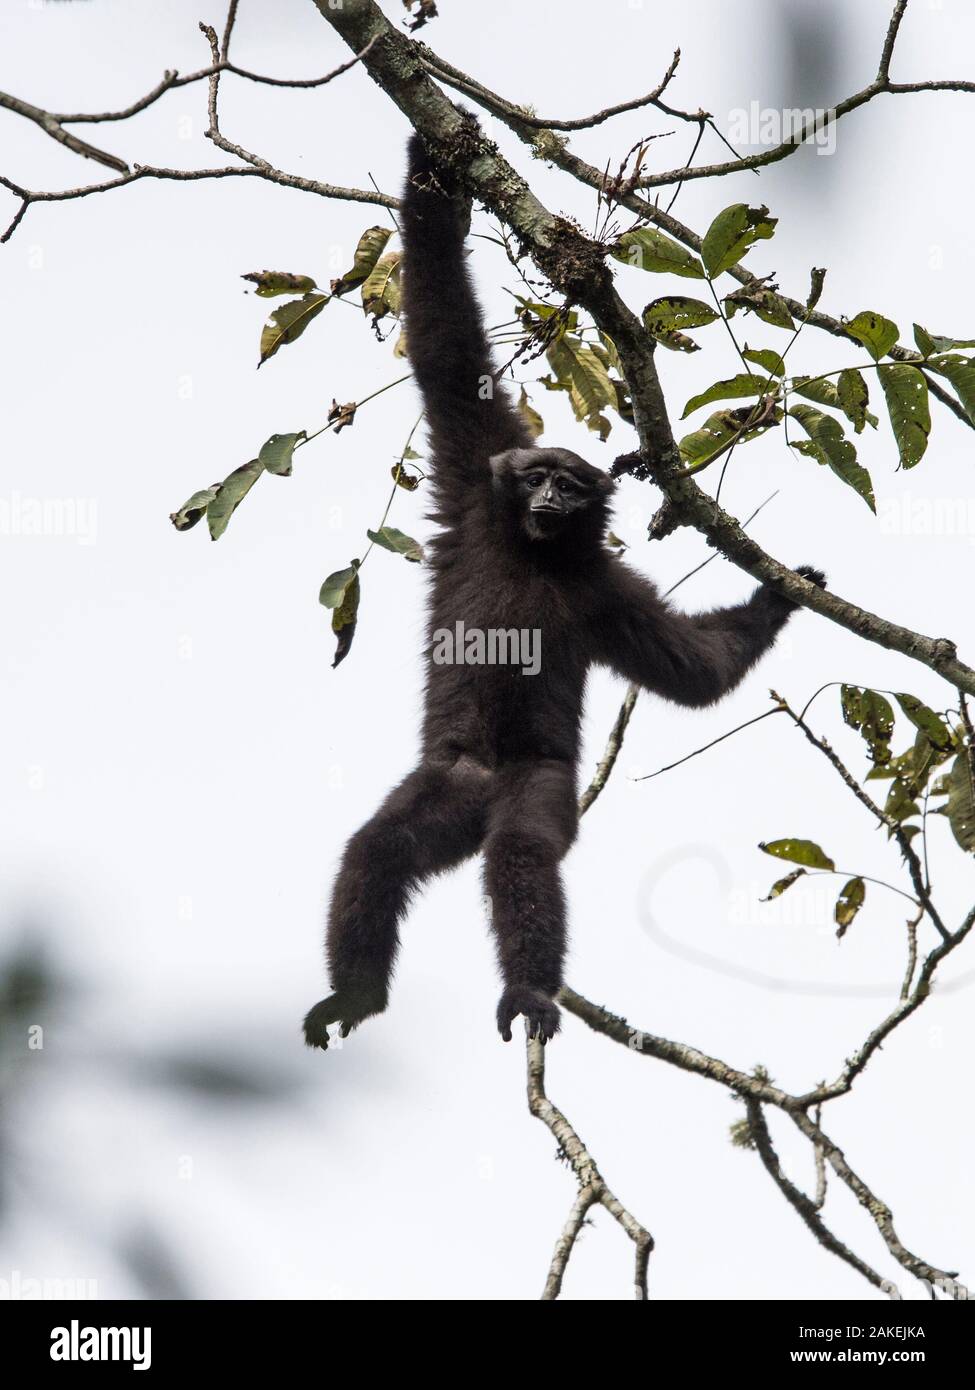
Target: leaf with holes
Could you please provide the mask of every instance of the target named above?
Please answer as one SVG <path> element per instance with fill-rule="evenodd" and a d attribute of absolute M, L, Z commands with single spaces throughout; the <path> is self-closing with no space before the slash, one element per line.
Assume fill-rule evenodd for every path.
<path fill-rule="evenodd" d="M 940 793 L 947 793 L 948 799 L 947 804 L 937 810 L 948 818 L 954 837 L 961 848 L 970 853 L 975 853 L 975 799 L 972 788 L 972 775 L 967 752 L 963 750 L 956 756 L 946 777 L 941 779 L 934 789 Z"/>
<path fill-rule="evenodd" d="M 925 735 L 935 748 L 942 750 L 949 748 L 953 742 L 952 733 L 943 720 L 932 710 L 915 696 L 905 693 L 897 693 L 895 697 L 901 709 L 914 726 Z"/>
<path fill-rule="evenodd" d="M 863 905 L 865 900 L 865 883 L 861 877 L 854 877 L 847 882 L 840 891 L 834 909 L 834 919 L 838 926 L 837 937 L 841 939 Z"/>
<path fill-rule="evenodd" d="M 645 307 L 642 314 L 643 323 L 652 334 L 705 326 L 720 317 L 713 307 L 697 299 L 686 296 L 669 296 L 655 299 Z"/>
<path fill-rule="evenodd" d="M 256 296 L 265 297 L 273 297 L 286 293 L 306 293 L 317 289 L 316 281 L 309 276 L 285 272 L 266 271 L 244 274 L 241 278 L 254 283 Z"/>
<path fill-rule="evenodd" d="M 825 853 L 817 843 L 809 840 L 796 838 L 787 838 L 769 842 L 763 842 L 757 847 L 769 855 L 802 865 L 807 868 L 834 870 L 836 865 Z"/>
<path fill-rule="evenodd" d="M 893 709 L 886 697 L 878 692 L 868 688 L 861 689 L 855 686 L 844 684 L 841 688 L 841 705 L 844 721 L 851 727 L 859 731 L 867 744 L 872 761 L 876 764 L 885 765 L 891 761 L 890 742 L 894 727 L 895 718 Z"/>
<path fill-rule="evenodd" d="M 944 356 L 933 357 L 925 364 L 928 368 L 945 377 L 954 388 L 970 420 L 975 424 L 975 359 L 965 358 L 958 355 L 949 354 Z"/>
<path fill-rule="evenodd" d="M 872 311 L 861 311 L 854 318 L 843 325 L 848 334 L 864 345 L 876 361 L 880 361 L 896 343 L 899 335 L 899 329 L 895 323 Z"/>
<path fill-rule="evenodd" d="M 306 439 L 306 432 L 302 430 L 294 433 L 272 435 L 261 448 L 258 458 L 263 467 L 270 473 L 280 476 L 290 476 L 292 472 L 292 461 L 294 450 L 298 442 Z"/>
<path fill-rule="evenodd" d="M 877 417 L 867 410 L 869 395 L 867 385 L 863 376 L 858 370 L 850 368 L 840 372 L 836 384 L 838 405 L 853 425 L 856 433 L 861 433 L 866 422 L 877 428 Z"/>
<path fill-rule="evenodd" d="M 773 883 L 768 894 L 762 901 L 770 901 L 780 896 L 802 877 L 806 875 L 807 870 L 801 867 L 794 870 L 787 875 Z"/>
<path fill-rule="evenodd" d="M 926 451 L 931 425 L 927 382 L 919 369 L 907 364 L 879 365 L 877 371 L 884 393 L 892 426 L 899 451 L 901 467 L 907 469 L 916 465 Z"/>

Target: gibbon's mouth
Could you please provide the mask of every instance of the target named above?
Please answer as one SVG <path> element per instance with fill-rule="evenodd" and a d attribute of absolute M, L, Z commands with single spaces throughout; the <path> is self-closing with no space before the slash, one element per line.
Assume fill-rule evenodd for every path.
<path fill-rule="evenodd" d="M 564 515 L 564 509 L 558 505 L 536 504 L 530 508 L 531 514 Z"/>

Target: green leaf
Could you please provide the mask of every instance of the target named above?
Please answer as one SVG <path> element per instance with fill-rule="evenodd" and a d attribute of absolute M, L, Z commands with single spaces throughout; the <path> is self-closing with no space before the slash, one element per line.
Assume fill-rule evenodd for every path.
<path fill-rule="evenodd" d="M 334 609 L 342 605 L 349 587 L 357 577 L 358 561 L 348 567 L 330 574 L 323 583 L 320 590 L 319 601 L 323 606 Z"/>
<path fill-rule="evenodd" d="M 538 438 L 544 431 L 544 423 L 543 418 L 540 414 L 531 404 L 523 385 L 520 390 L 517 407 L 533 439 Z"/>
<path fill-rule="evenodd" d="M 419 486 L 421 480 L 419 476 L 414 474 L 404 467 L 402 461 L 391 467 L 390 473 L 396 485 L 410 492 L 415 491 Z"/>
<path fill-rule="evenodd" d="M 769 349 L 751 349 L 746 346 L 743 351 L 744 358 L 761 366 L 772 375 L 780 377 L 784 375 L 785 369 L 784 359 L 776 351 Z"/>
<path fill-rule="evenodd" d="M 216 497 L 219 490 L 219 484 L 195 493 L 183 505 L 178 511 L 170 515 L 170 519 L 177 531 L 185 531 L 195 526 L 205 513 L 209 504 Z"/>
<path fill-rule="evenodd" d="M 844 721 L 850 726 L 859 731 L 867 744 L 872 761 L 876 764 L 887 765 L 891 758 L 889 745 L 894 726 L 894 711 L 888 700 L 880 693 L 868 688 L 863 689 L 845 684 L 841 686 L 841 704 Z"/>
<path fill-rule="evenodd" d="M 856 451 L 852 443 L 845 438 L 841 425 L 836 419 L 811 406 L 799 404 L 792 407 L 787 414 L 797 420 L 809 436 L 811 444 L 806 446 L 793 442 L 793 447 L 800 452 L 816 458 L 819 463 L 827 466 L 844 482 L 860 495 L 872 511 L 877 512 L 870 474 L 857 461 Z"/>
<path fill-rule="evenodd" d="M 604 439 L 610 427 L 601 412 L 607 407 L 616 408 L 617 395 L 604 364 L 591 348 L 572 335 L 567 334 L 547 346 L 546 357 L 555 374 L 557 386 L 568 391 L 575 418 L 586 423 L 590 429 L 596 429 Z"/>
<path fill-rule="evenodd" d="M 681 418 L 685 418 L 691 413 L 703 405 L 722 399 L 759 396 L 777 389 L 775 382 L 770 385 L 766 378 L 749 374 L 740 374 L 732 378 L 716 382 L 705 391 L 691 398 L 685 406 Z"/>
<path fill-rule="evenodd" d="M 390 312 L 395 318 L 399 316 L 401 298 L 400 287 L 401 252 L 395 251 L 380 258 L 361 287 L 362 306 L 365 312 L 373 317 L 374 323 Z"/>
<path fill-rule="evenodd" d="M 900 778 L 910 797 L 915 798 L 921 794 L 927 785 L 934 770 L 950 756 L 951 747 L 941 749 L 934 746 L 923 732 L 918 730 L 912 747 L 893 758 L 886 764 L 876 766 L 868 772 L 865 781 Z"/>
<path fill-rule="evenodd" d="M 812 268 L 810 275 L 810 290 L 807 297 L 806 306 L 807 313 L 811 313 L 821 297 L 826 274 L 826 268 Z"/>
<path fill-rule="evenodd" d="M 256 288 L 255 292 L 258 296 L 267 298 L 286 293 L 304 293 L 317 289 L 316 282 L 312 277 L 285 272 L 266 271 L 247 273 L 242 278 L 255 284 Z"/>
<path fill-rule="evenodd" d="M 724 297 L 725 312 L 728 318 L 732 318 L 739 307 L 754 313 L 762 320 L 773 326 L 794 331 L 795 325 L 785 300 L 772 289 L 760 287 L 756 288 L 746 286 Z"/>
<path fill-rule="evenodd" d="M 919 325 L 915 323 L 913 327 L 914 338 L 918 349 L 925 358 L 937 353 L 944 353 L 960 348 L 975 348 L 975 340 L 960 340 L 930 334 Z"/>
<path fill-rule="evenodd" d="M 384 525 L 379 531 L 367 530 L 366 534 L 372 542 L 389 551 L 402 555 L 406 560 L 417 563 L 423 561 L 424 555 L 422 546 L 414 539 L 393 527 Z"/>
<path fill-rule="evenodd" d="M 901 709 L 914 726 L 921 731 L 935 748 L 943 750 L 949 748 L 953 743 L 952 733 L 943 720 L 925 704 L 916 697 L 906 693 L 896 693 L 895 697 Z"/>
<path fill-rule="evenodd" d="M 925 365 L 930 369 L 949 380 L 956 392 L 970 420 L 975 424 L 975 360 L 955 355 L 932 357 Z"/>
<path fill-rule="evenodd" d="M 975 799 L 972 792 L 971 770 L 969 765 L 967 751 L 963 750 L 956 756 L 946 778 L 942 779 L 948 798 L 946 806 L 939 809 L 947 816 L 954 836 L 960 847 L 967 852 L 975 853 Z"/>
<path fill-rule="evenodd" d="M 263 329 L 261 337 L 259 366 L 275 354 L 282 345 L 291 344 L 299 338 L 313 318 L 317 316 L 328 302 L 329 296 L 321 293 L 308 293 L 298 300 L 292 300 L 274 310 Z"/>
<path fill-rule="evenodd" d="M 840 408 L 837 387 L 829 378 L 821 377 L 796 376 L 791 379 L 791 390 L 798 394 L 819 404 L 838 409 Z"/>
<path fill-rule="evenodd" d="M 865 883 L 861 877 L 854 877 L 847 882 L 840 891 L 834 909 L 834 918 L 838 926 L 837 937 L 842 938 L 849 926 L 853 921 L 865 900 Z"/>
<path fill-rule="evenodd" d="M 700 427 L 680 440 L 678 446 L 682 460 L 689 465 L 700 465 L 715 455 L 735 438 L 738 444 L 747 443 L 781 421 L 781 412 L 776 407 L 772 414 L 753 427 L 744 428 L 755 407 L 750 406 L 736 410 L 723 410 L 711 414 Z"/>
<path fill-rule="evenodd" d="M 649 272 L 667 272 L 688 278 L 705 279 L 705 273 L 698 258 L 654 227 L 643 227 L 624 233 L 610 250 L 614 258 L 624 263 Z"/>
<path fill-rule="evenodd" d="M 259 461 L 268 472 L 280 476 L 290 476 L 292 472 L 292 456 L 297 443 L 306 438 L 306 430 L 293 433 L 272 435 L 261 448 L 259 455 Z"/>
<path fill-rule="evenodd" d="M 765 843 L 760 843 L 758 847 L 764 852 L 772 856 L 790 861 L 811 868 L 834 870 L 835 864 L 816 843 L 809 840 L 794 838 L 788 838 Z"/>
<path fill-rule="evenodd" d="M 645 307 L 642 314 L 643 323 L 652 334 L 674 330 L 683 330 L 706 325 L 716 320 L 720 316 L 713 307 L 697 299 L 685 296 L 668 296 L 654 300 Z"/>
<path fill-rule="evenodd" d="M 909 364 L 879 365 L 877 371 L 884 393 L 892 426 L 899 451 L 901 466 L 907 469 L 916 465 L 926 450 L 931 426 L 927 382 L 919 369 Z"/>
<path fill-rule="evenodd" d="M 781 895 L 800 878 L 806 875 L 806 869 L 801 867 L 792 871 L 787 875 L 773 883 L 766 898 L 760 901 L 770 901 Z"/>
<path fill-rule="evenodd" d="M 225 532 L 231 516 L 264 470 L 260 461 L 255 459 L 233 471 L 220 485 L 214 498 L 209 504 L 207 510 L 207 519 L 211 538 L 215 541 Z"/>
<path fill-rule="evenodd" d="M 858 370 L 850 368 L 839 373 L 836 385 L 838 405 L 853 425 L 856 433 L 861 433 L 868 419 L 876 429 L 876 417 L 871 415 L 867 408 L 869 397 L 867 385 L 863 376 Z"/>
<path fill-rule="evenodd" d="M 880 361 L 896 343 L 899 335 L 899 329 L 895 323 L 872 311 L 861 311 L 851 320 L 843 325 L 848 334 L 864 345 L 876 361 Z"/>
<path fill-rule="evenodd" d="M 913 795 L 910 787 L 900 777 L 895 777 L 891 784 L 885 804 L 884 809 L 886 815 L 899 824 L 910 816 L 920 814 L 920 809 Z"/>
<path fill-rule="evenodd" d="M 673 351 L 694 352 L 700 350 L 700 345 L 688 336 L 676 330 L 665 331 L 661 330 L 653 334 L 655 341 Z"/>
<path fill-rule="evenodd" d="M 341 295 L 365 281 L 377 263 L 392 233 L 392 229 L 373 225 L 360 236 L 356 249 L 352 268 L 339 278 L 330 284 L 333 295 Z"/>
<path fill-rule="evenodd" d="M 702 242 L 702 259 L 711 278 L 715 278 L 737 262 L 757 240 L 771 238 L 778 219 L 770 217 L 768 207 L 752 208 L 744 204 L 734 204 L 722 210 L 712 222 Z"/>
<path fill-rule="evenodd" d="M 334 669 L 344 660 L 350 649 L 355 633 L 361 592 L 358 571 L 358 561 L 353 568 L 354 572 L 352 580 L 346 588 L 340 605 L 334 608 L 331 621 L 331 627 L 337 638 L 335 654 L 332 665 Z"/>

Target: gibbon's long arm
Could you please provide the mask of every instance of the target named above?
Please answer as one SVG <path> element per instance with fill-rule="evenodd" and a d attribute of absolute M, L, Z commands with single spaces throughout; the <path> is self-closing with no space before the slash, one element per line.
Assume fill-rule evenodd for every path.
<path fill-rule="evenodd" d="M 422 394 L 432 445 L 435 482 L 442 501 L 488 479 L 487 459 L 509 448 L 530 446 L 533 442 L 524 422 L 493 377 L 489 345 L 465 260 L 464 240 L 470 205 L 457 193 L 451 176 L 431 161 L 418 135 L 409 142 L 409 166 L 401 213 L 404 246 L 403 295 L 408 356 Z"/>
<path fill-rule="evenodd" d="M 614 561 L 606 606 L 602 607 L 594 629 L 594 659 L 625 678 L 682 706 L 699 707 L 709 705 L 737 686 L 748 671 L 771 646 L 797 605 L 766 587 L 759 587 L 747 602 L 697 615 L 685 615 L 669 607 L 649 581 Z M 817 571 L 804 567 L 797 572 L 824 587 L 824 577 Z"/>

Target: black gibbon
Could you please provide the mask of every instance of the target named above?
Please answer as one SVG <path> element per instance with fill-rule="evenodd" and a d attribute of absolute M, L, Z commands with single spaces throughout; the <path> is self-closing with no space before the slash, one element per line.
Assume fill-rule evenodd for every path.
<path fill-rule="evenodd" d="M 577 833 L 576 775 L 587 668 L 596 663 L 682 706 L 706 707 L 736 686 L 772 643 L 796 605 L 764 586 L 745 603 L 690 617 L 671 608 L 647 579 L 629 569 L 604 543 L 613 480 L 567 449 L 537 447 L 517 409 L 495 383 L 482 319 L 465 263 L 464 241 L 470 205 L 414 135 L 401 216 L 404 246 L 403 303 L 410 361 L 422 394 L 429 432 L 438 533 L 430 546 L 432 584 L 421 760 L 346 846 L 331 903 L 327 933 L 327 958 L 333 994 L 311 1008 L 303 1024 L 308 1045 L 327 1048 L 327 1025 L 338 1024 L 343 1037 L 361 1021 L 384 1010 L 398 946 L 398 927 L 413 893 L 428 878 L 481 852 L 503 986 L 496 1022 L 505 1041 L 517 1014 L 526 1017 L 529 1035 L 550 1039 L 560 1025 L 557 1005 L 566 941 L 566 909 L 559 865 Z M 437 634 L 511 632 L 541 639 L 534 673 L 522 663 L 435 659 Z M 813 582 L 824 583 L 817 570 L 802 570 Z"/>

